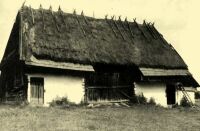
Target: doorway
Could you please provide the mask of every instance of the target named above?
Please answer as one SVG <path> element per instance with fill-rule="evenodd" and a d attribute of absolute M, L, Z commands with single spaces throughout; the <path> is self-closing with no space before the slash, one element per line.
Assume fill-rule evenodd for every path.
<path fill-rule="evenodd" d="M 171 105 L 176 103 L 176 89 L 174 84 L 168 84 L 166 85 L 166 89 L 167 103 L 169 105 Z"/>
<path fill-rule="evenodd" d="M 30 79 L 31 88 L 30 89 L 31 93 L 30 96 L 31 94 L 30 99 L 30 103 L 34 105 L 43 105 L 44 101 L 44 78 L 35 77 L 33 77 L 31 78 Z"/>

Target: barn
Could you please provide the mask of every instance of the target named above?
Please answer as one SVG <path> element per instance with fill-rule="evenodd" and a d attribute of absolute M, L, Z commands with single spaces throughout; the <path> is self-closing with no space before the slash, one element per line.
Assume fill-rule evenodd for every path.
<path fill-rule="evenodd" d="M 154 98 L 156 103 L 165 107 L 176 104 L 180 104 L 180 101 L 185 93 L 194 104 L 194 92 L 199 85 L 193 77 L 184 61 L 171 44 L 170 45 L 158 31 L 153 24 L 145 21 L 141 24 L 137 23 L 136 18 L 131 22 L 126 19 L 122 21 L 121 17 L 117 18 L 114 16 L 110 18 L 100 19 L 85 16 L 83 12 L 79 15 L 75 11 L 72 13 L 64 13 L 59 6 L 58 12 L 52 11 L 52 8 L 47 9 L 43 9 L 41 5 L 39 9 L 34 9 L 30 7 L 23 6 L 18 13 L 9 38 L 5 52 L 0 65 L 1 74 L 0 81 L 0 95 L 2 101 L 16 101 L 18 100 L 27 101 L 31 104 L 48 106 L 51 101 L 58 97 L 63 97 L 67 96 L 70 101 L 75 103 L 86 102 L 114 102 L 126 100 L 130 100 L 138 95 L 142 95 L 148 99 Z"/>

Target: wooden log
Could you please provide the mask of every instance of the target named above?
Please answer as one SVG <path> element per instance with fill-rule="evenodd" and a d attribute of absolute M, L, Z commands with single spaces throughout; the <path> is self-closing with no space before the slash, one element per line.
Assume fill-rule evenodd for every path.
<path fill-rule="evenodd" d="M 126 33 L 126 28 L 124 24 L 121 19 L 121 16 L 120 15 L 118 21 L 119 21 L 124 30 L 124 35 L 125 33 L 128 37 L 127 31 Z"/>
<path fill-rule="evenodd" d="M 23 53 L 23 49 L 22 42 L 23 40 L 22 39 L 23 25 L 22 26 L 23 19 L 22 8 L 19 12 L 20 17 L 19 26 L 19 55 L 20 59 L 19 57 L 20 60 L 24 60 Z"/>
<path fill-rule="evenodd" d="M 83 11 L 82 10 L 81 15 L 83 18 L 86 24 L 90 29 L 91 27 L 91 25 L 84 15 Z M 95 38 L 93 33 L 91 29 L 90 32 L 94 38 Z"/>
<path fill-rule="evenodd" d="M 129 22 L 128 23 L 127 18 L 125 18 L 125 23 L 127 24 L 128 28 L 128 29 L 130 33 L 131 38 L 130 38 L 133 44 L 135 44 L 133 40 L 134 38 L 134 36 L 132 30 L 131 30 Z M 125 32 L 127 31 L 125 30 L 126 28 L 122 21 L 121 20 L 120 16 L 119 19 L 120 23 L 121 22 L 123 29 L 124 27 Z M 128 33 L 127 34 L 128 36 Z"/>
<path fill-rule="evenodd" d="M 115 26 L 119 32 L 120 34 L 123 39 L 124 41 L 125 39 L 123 35 L 116 22 L 114 19 L 114 17 L 113 15 L 111 19 Z"/>
<path fill-rule="evenodd" d="M 76 10 L 74 10 L 73 14 L 82 32 L 84 36 L 85 38 L 86 36 L 86 34 L 79 20 L 77 15 L 76 14 Z"/>
<path fill-rule="evenodd" d="M 32 21 L 33 26 L 35 23 L 33 10 L 32 10 L 31 6 L 29 8 L 30 10 Z"/>
<path fill-rule="evenodd" d="M 110 22 L 108 21 L 107 16 L 106 14 L 105 19 L 106 21 L 113 32 L 116 38 L 118 38 L 117 34 L 113 28 Z"/>
<path fill-rule="evenodd" d="M 138 29 L 142 34 L 147 41 L 148 39 L 148 38 L 145 34 L 141 28 L 138 24 L 136 20 L 136 19 L 135 17 L 134 22 L 135 24 Z"/>
<path fill-rule="evenodd" d="M 163 37 L 157 30 L 154 26 L 154 22 L 151 27 L 158 37 L 159 39 L 160 37 L 160 40 L 169 45 L 170 45 Z M 176 51 L 176 50 L 175 49 L 175 51 Z"/>
<path fill-rule="evenodd" d="M 44 15 L 43 9 L 41 4 L 40 6 L 40 9 L 42 17 L 43 27 L 43 31 L 44 31 L 46 27 L 45 28 Z"/>
<path fill-rule="evenodd" d="M 56 17 L 55 18 L 54 14 L 52 10 L 52 7 L 50 6 L 49 10 L 50 10 L 54 23 L 58 32 L 60 32 L 60 30 L 57 24 Z"/>
<path fill-rule="evenodd" d="M 58 11 L 59 13 L 61 18 L 64 25 L 65 25 L 66 29 L 68 29 L 68 26 L 64 18 L 63 11 L 62 12 L 60 5 Z"/>
<path fill-rule="evenodd" d="M 154 36 L 154 32 L 150 29 L 145 20 L 144 20 L 143 24 L 149 32 L 151 36 L 155 39 L 157 38 Z"/>

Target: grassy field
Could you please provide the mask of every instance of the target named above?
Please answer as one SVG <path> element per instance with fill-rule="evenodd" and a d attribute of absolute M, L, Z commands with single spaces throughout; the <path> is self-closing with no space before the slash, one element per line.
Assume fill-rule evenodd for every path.
<path fill-rule="evenodd" d="M 64 130 L 68 131 L 75 130 L 81 131 L 90 130 L 100 130 L 105 131 L 109 130 L 122 131 L 122 130 L 137 131 L 174 131 L 178 130 L 181 131 L 200 131 L 200 111 L 192 108 L 188 109 L 180 108 L 171 109 L 167 109 L 159 107 L 151 106 L 138 105 L 131 107 L 114 107 L 95 108 L 91 109 L 84 107 L 64 109 L 57 108 L 33 107 L 25 106 L 27 107 L 14 107 L 2 105 L 0 108 L 0 131 L 13 130 L 27 131 L 29 130 L 38 131 L 42 130 L 47 131 L 52 131 L 56 130 L 60 131 Z"/>

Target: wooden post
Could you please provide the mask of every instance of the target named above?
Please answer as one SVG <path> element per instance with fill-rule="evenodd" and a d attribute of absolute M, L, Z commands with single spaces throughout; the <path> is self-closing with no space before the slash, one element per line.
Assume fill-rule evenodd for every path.
<path fill-rule="evenodd" d="M 30 76 L 27 76 L 28 81 L 27 79 L 28 84 L 27 91 L 27 100 L 29 104 L 31 100 L 31 89 Z"/>
<path fill-rule="evenodd" d="M 23 26 L 23 23 L 22 25 L 23 20 L 22 9 L 20 9 L 19 14 L 20 19 L 19 24 L 19 54 L 20 60 L 24 60 L 23 53 L 22 38 L 23 40 L 22 36 L 22 32 L 23 28 L 22 30 Z"/>

